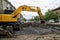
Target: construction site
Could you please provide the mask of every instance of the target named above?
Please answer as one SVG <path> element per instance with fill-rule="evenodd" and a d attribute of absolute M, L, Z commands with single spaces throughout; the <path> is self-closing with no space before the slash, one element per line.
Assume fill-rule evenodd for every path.
<path fill-rule="evenodd" d="M 52 13 L 52 11 L 55 13 L 58 13 L 56 14 L 57 16 L 55 16 L 54 15 L 51 17 L 51 19 L 46 16 L 47 18 L 45 19 L 45 16 L 43 14 L 40 7 L 39 6 L 28 6 L 28 5 L 20 5 L 19 7 L 15 8 L 15 6 L 12 5 L 12 3 L 9 1 L 8 0 L 0 0 L 0 40 L 60 40 L 60 7 L 54 9 L 52 9 L 52 11 L 49 11 L 49 13 Z M 37 19 L 38 17 L 34 19 L 30 19 L 30 20 L 28 20 L 23 17 L 22 13 L 21 13 L 22 11 L 35 12 L 39 15 L 39 19 Z M 55 19 L 52 22 L 51 19 Z M 46 13 L 48 13 L 47 11 Z M 51 16 L 52 14 L 50 14 Z M 33 21 L 30 21 L 33 20 Z M 54 16 L 54 18 L 53 17 Z M 50 16 L 49 17 L 50 17 Z M 37 20 L 37 21 L 36 21 Z"/>

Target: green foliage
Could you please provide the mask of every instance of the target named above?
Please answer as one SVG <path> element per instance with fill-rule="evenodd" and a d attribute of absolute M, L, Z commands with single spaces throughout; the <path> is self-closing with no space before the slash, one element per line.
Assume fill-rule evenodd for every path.
<path fill-rule="evenodd" d="M 34 17 L 35 22 L 36 21 L 39 21 L 41 19 L 39 18 L 41 17 L 38 16 Z"/>
<path fill-rule="evenodd" d="M 30 21 L 34 21 L 34 19 L 30 19 Z"/>
<path fill-rule="evenodd" d="M 25 20 L 27 19 L 23 18 L 24 21 L 27 21 Z"/>
<path fill-rule="evenodd" d="M 46 19 L 44 20 L 49 20 L 53 19 L 54 20 L 58 19 L 58 16 L 55 12 L 48 10 L 48 12 L 46 12 L 44 18 Z"/>
<path fill-rule="evenodd" d="M 34 19 L 30 19 L 30 21 L 39 21 L 40 19 L 40 17 L 39 16 L 35 16 Z"/>

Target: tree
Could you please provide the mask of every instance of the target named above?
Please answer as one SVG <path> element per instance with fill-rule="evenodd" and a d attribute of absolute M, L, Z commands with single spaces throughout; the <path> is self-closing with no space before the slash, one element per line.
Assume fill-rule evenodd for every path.
<path fill-rule="evenodd" d="M 41 17 L 38 16 L 34 17 L 35 22 L 36 21 L 39 21 L 41 19 L 39 18 Z"/>
<path fill-rule="evenodd" d="M 30 19 L 30 21 L 39 21 L 40 19 L 40 17 L 38 16 L 33 17 L 35 18 Z"/>
<path fill-rule="evenodd" d="M 34 21 L 34 19 L 30 19 L 30 21 Z"/>
<path fill-rule="evenodd" d="M 23 18 L 24 21 L 27 21 L 25 20 L 27 19 Z"/>
<path fill-rule="evenodd" d="M 54 19 L 52 20 L 57 20 L 58 18 L 58 14 L 57 14 L 54 12 L 50 10 L 47 10 L 49 11 L 45 13 L 45 17 L 44 15 L 46 21 L 49 20 Z"/>

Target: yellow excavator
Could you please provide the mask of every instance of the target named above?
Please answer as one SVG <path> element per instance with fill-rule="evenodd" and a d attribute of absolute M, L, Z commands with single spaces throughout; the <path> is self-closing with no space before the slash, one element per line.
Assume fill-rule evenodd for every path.
<path fill-rule="evenodd" d="M 29 6 L 23 5 L 21 6 L 19 6 L 16 10 L 9 14 L 10 13 L 6 14 L 7 13 L 0 14 L 0 25 L 3 30 L 6 30 L 10 32 L 10 34 L 13 34 L 13 29 L 16 28 L 20 28 L 19 24 L 20 26 L 20 22 L 18 22 L 18 18 L 21 14 L 22 11 L 26 11 L 35 12 L 37 12 L 39 15 L 42 23 L 44 20 L 43 21 L 44 18 L 41 11 L 40 7 Z"/>

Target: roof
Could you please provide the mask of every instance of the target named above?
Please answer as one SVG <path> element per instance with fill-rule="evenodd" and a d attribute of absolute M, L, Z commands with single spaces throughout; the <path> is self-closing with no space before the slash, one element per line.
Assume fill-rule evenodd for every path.
<path fill-rule="evenodd" d="M 3 0 L 9 3 L 15 10 L 16 8 L 11 4 L 12 3 L 7 0 Z"/>
<path fill-rule="evenodd" d="M 60 8 L 59 6 L 58 8 L 51 10 L 54 11 L 59 10 Z"/>

